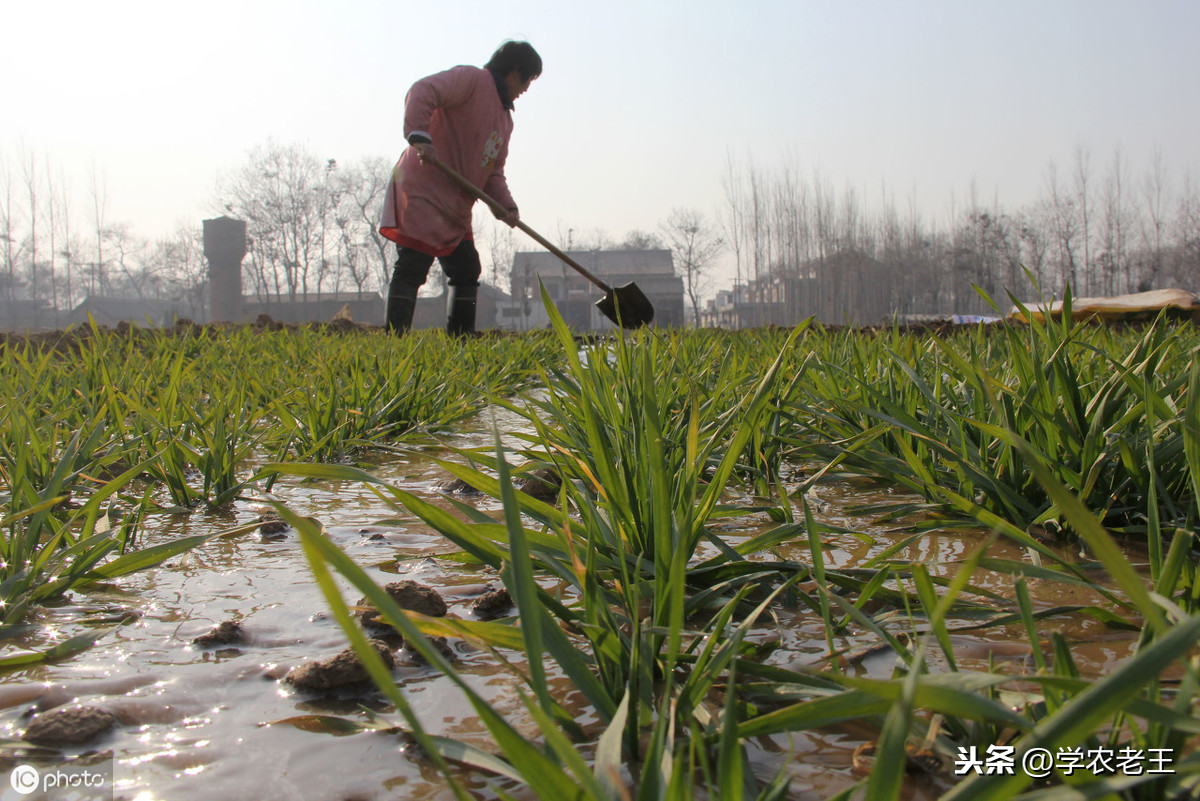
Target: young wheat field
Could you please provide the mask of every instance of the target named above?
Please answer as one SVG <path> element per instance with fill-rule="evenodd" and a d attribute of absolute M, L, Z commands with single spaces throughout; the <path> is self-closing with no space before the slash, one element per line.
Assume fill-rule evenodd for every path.
<path fill-rule="evenodd" d="M 0 767 L 110 760 L 117 798 L 245 797 L 288 798 L 744 799 L 1172 799 L 1192 797 L 1200 784 L 1200 595 L 1196 536 L 1200 511 L 1200 338 L 1190 321 L 1107 327 L 1052 319 L 944 329 L 643 330 L 580 342 L 550 308 L 551 331 L 456 340 L 433 331 L 400 338 L 369 330 L 189 326 L 159 330 L 83 328 L 52 336 L 7 338 L 0 351 Z M 37 735 L 39 719 L 84 708 L 104 725 L 54 741 Z M 337 680 L 317 670 L 337 661 Z"/>

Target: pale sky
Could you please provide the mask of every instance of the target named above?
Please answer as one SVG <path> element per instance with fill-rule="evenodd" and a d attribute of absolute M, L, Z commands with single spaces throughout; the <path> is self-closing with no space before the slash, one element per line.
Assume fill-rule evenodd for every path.
<path fill-rule="evenodd" d="M 526 223 L 552 238 L 566 228 L 621 237 L 631 229 L 654 231 L 676 206 L 714 215 L 722 204 L 726 159 L 818 171 L 837 188 L 852 184 L 864 198 L 877 197 L 884 183 L 902 202 L 914 196 L 929 216 L 938 216 L 974 181 L 981 196 L 1017 207 L 1036 197 L 1051 158 L 1067 170 L 1077 146 L 1085 143 L 1099 172 L 1118 145 L 1137 176 L 1158 148 L 1175 178 L 1200 166 L 1200 47 L 1200 3 L 1195 0 L 843 0 L 635 2 L 455 2 L 224 0 L 194 3 L 132 0 L 0 0 L 1 162 L 14 169 L 20 152 L 45 156 L 77 192 L 76 213 L 82 215 L 93 164 L 109 197 L 109 218 L 152 240 L 206 216 L 218 177 L 243 165 L 249 149 L 269 142 L 306 144 L 319 157 L 347 163 L 368 155 L 394 160 L 401 152 L 403 98 L 413 80 L 459 63 L 481 65 L 504 39 L 527 39 L 541 52 L 546 70 L 516 105 L 507 176 Z"/>

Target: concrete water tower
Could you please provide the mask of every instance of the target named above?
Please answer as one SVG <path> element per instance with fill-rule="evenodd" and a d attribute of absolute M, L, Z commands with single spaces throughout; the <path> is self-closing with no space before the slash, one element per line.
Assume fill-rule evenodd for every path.
<path fill-rule="evenodd" d="M 209 265 L 208 281 L 209 285 L 209 322 L 224 321 L 240 322 L 242 317 L 241 263 L 245 255 L 247 242 L 245 221 L 224 216 L 203 221 L 203 238 L 204 252 Z"/>

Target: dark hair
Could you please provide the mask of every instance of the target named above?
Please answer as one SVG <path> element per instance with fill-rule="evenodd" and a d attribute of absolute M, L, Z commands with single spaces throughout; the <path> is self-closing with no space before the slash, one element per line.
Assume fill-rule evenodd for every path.
<path fill-rule="evenodd" d="M 510 40 L 503 43 L 495 52 L 484 67 L 501 76 L 505 76 L 515 68 L 523 80 L 528 80 L 538 77 L 542 71 L 542 61 L 540 56 L 528 42 Z"/>

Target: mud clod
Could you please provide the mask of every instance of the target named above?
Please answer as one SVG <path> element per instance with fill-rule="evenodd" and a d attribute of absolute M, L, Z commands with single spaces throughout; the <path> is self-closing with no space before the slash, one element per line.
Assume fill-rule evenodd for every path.
<path fill-rule="evenodd" d="M 474 496 L 482 494 L 481 491 L 471 485 L 464 480 L 459 478 L 449 479 L 435 485 L 435 489 L 439 492 L 447 494 L 455 494 L 469 496 Z"/>
<path fill-rule="evenodd" d="M 117 719 L 110 711 L 96 707 L 80 706 L 62 707 L 38 714 L 31 722 L 23 734 L 23 739 L 34 744 L 49 747 L 58 747 L 83 744 L 112 729 L 117 724 Z"/>
<path fill-rule="evenodd" d="M 290 670 L 283 679 L 299 689 L 312 690 L 328 690 L 367 682 L 371 678 L 353 648 L 348 648 L 327 659 L 305 663 Z M 394 668 L 394 660 L 390 648 L 381 641 L 374 639 L 369 641 L 389 669 Z"/>
<path fill-rule="evenodd" d="M 290 527 L 278 514 L 267 512 L 263 512 L 258 519 L 260 535 L 265 539 L 279 539 L 283 538 L 284 534 Z"/>
<path fill-rule="evenodd" d="M 443 598 L 435 589 L 411 580 L 404 580 L 387 584 L 384 589 L 400 608 L 432 617 L 441 617 L 447 614 L 448 608 Z M 376 608 L 364 597 L 357 602 L 359 607 L 368 607 L 358 614 L 363 626 L 384 627 L 388 626 Z"/>
<path fill-rule="evenodd" d="M 434 649 L 444 658 L 448 661 L 455 661 L 457 657 L 454 651 L 445 638 L 437 636 L 427 636 L 426 638 Z M 406 642 L 405 646 L 404 653 L 415 662 L 419 664 L 428 664 L 427 660 L 416 650 L 412 647 L 411 643 Z"/>
<path fill-rule="evenodd" d="M 222 646 L 240 643 L 243 639 L 245 631 L 239 623 L 232 621 L 225 621 L 216 626 L 212 630 L 193 639 L 192 644 L 202 647 Z"/>
<path fill-rule="evenodd" d="M 503 616 L 512 608 L 513 604 L 511 597 L 506 588 L 499 588 L 485 593 L 477 598 L 471 607 L 472 612 L 481 619 L 488 620 Z"/>
<path fill-rule="evenodd" d="M 514 485 L 516 489 L 540 500 L 549 501 L 557 498 L 561 485 L 561 478 L 553 468 L 548 467 L 531 471 L 518 480 Z"/>

